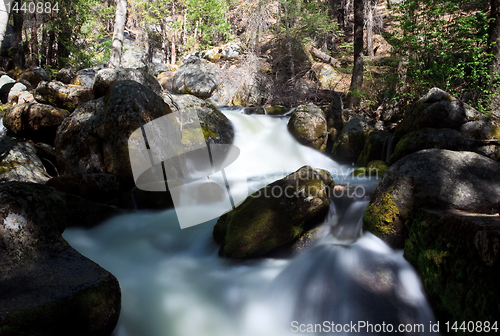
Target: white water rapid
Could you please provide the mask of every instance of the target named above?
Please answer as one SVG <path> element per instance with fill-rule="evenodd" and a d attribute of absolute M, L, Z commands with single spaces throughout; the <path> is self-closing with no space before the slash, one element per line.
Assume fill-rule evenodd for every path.
<path fill-rule="evenodd" d="M 270 336 L 293 335 L 330 335 L 329 331 L 338 327 L 338 323 L 355 325 L 360 321 L 368 322 L 367 329 L 337 330 L 336 335 L 360 335 L 391 334 L 377 330 L 384 324 L 385 331 L 390 323 L 396 332 L 399 324 L 423 324 L 424 332 L 406 332 L 407 335 L 430 335 L 429 322 L 434 323 L 433 315 L 425 298 L 419 278 L 413 269 L 404 259 L 401 252 L 392 250 L 371 234 L 361 234 L 361 218 L 368 201 L 367 196 L 360 195 L 356 198 L 344 196 L 333 201 L 325 224 L 332 227 L 332 233 L 324 238 L 320 244 L 291 259 L 266 258 L 251 260 L 230 260 L 218 256 L 219 247 L 211 236 L 216 220 L 181 230 L 174 209 L 158 212 L 142 212 L 116 217 L 90 230 L 67 229 L 63 236 L 73 247 L 115 275 L 119 280 L 122 292 L 122 307 L 120 321 L 113 335 L 120 336 Z M 342 166 L 314 150 L 300 145 L 290 135 L 286 128 L 287 120 L 263 115 L 244 115 L 238 110 L 223 110 L 232 122 L 236 132 L 235 145 L 241 149 L 240 156 L 227 172 L 249 177 L 249 190 L 255 190 L 307 164 L 313 167 L 329 170 L 337 183 L 351 182 L 361 186 L 369 193 L 375 188 L 377 181 L 353 181 L 345 178 L 354 167 Z M 316 332 L 307 329 L 315 325 Z"/>

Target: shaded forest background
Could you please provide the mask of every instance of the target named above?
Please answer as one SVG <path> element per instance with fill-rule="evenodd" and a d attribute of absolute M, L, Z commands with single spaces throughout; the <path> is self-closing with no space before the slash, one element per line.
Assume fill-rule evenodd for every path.
<path fill-rule="evenodd" d="M 310 72 L 312 62 L 319 61 L 332 65 L 339 74 L 338 80 L 331 89 L 346 95 L 348 106 L 373 110 L 384 102 L 397 99 L 404 106 L 435 86 L 450 92 L 483 111 L 497 114 L 496 96 L 500 49 L 497 42 L 500 35 L 499 20 L 499 0 L 442 1 L 430 0 L 413 1 L 351 0 L 128 0 L 125 34 L 139 43 L 146 52 L 143 63 L 181 64 L 187 56 L 196 52 L 206 51 L 232 41 L 237 42 L 253 60 L 259 60 L 259 71 L 274 79 L 284 87 L 279 89 L 292 99 L 297 89 L 297 82 Z M 61 68 L 71 66 L 76 69 L 106 66 L 109 61 L 115 21 L 117 0 L 89 0 L 47 1 L 58 8 L 48 13 L 23 11 L 22 6 L 28 2 L 17 0 L 12 4 L 20 9 L 9 16 L 9 24 L 2 48 L 2 67 L 8 71 L 39 65 L 53 75 Z"/>

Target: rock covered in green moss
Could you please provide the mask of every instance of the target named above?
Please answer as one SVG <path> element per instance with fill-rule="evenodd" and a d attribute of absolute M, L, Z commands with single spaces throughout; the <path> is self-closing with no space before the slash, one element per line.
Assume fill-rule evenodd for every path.
<path fill-rule="evenodd" d="M 63 122 L 58 129 L 55 141 L 55 146 L 64 173 L 75 174 L 85 174 L 106 173 L 113 174 L 127 185 L 133 186 L 133 180 L 128 151 L 128 137 L 136 130 L 147 123 L 171 112 L 169 106 L 154 92 L 148 88 L 134 81 L 127 81 L 114 82 L 106 97 L 90 101 L 79 107 L 67 118 Z"/>
<path fill-rule="evenodd" d="M 35 147 L 32 143 L 12 137 L 3 134 L 0 138 L 0 153 L 2 153 L 0 157 L 0 182 L 15 181 L 24 182 L 45 183 L 49 178 L 45 173 L 43 163 L 37 155 L 37 151 Z"/>
<path fill-rule="evenodd" d="M 15 106 L 6 113 L 4 117 L 4 126 L 15 135 L 21 136 L 32 140 L 36 142 L 41 142 L 53 144 L 57 128 L 68 115 L 69 117 L 69 112 L 63 109 L 44 104 L 34 103 L 28 104 L 20 104 Z"/>
<path fill-rule="evenodd" d="M 389 168 L 389 166 L 385 161 L 379 160 L 375 160 L 370 162 L 365 166 L 367 167 L 360 167 L 355 169 L 350 175 L 350 176 L 359 177 L 370 177 L 379 178 L 383 177 L 383 176 Z"/>
<path fill-rule="evenodd" d="M 31 85 L 32 87 L 36 87 L 39 83 L 43 81 L 47 81 L 47 82 L 51 80 L 50 76 L 47 73 L 43 68 L 35 66 L 23 71 L 17 78 L 18 81 L 24 80 L 28 81 Z"/>
<path fill-rule="evenodd" d="M 148 88 L 158 95 L 161 95 L 163 90 L 159 82 L 151 75 L 144 70 L 140 69 L 124 68 L 117 69 L 104 69 L 97 72 L 94 79 L 93 88 L 96 99 L 107 94 L 113 84 L 119 81 L 134 81 Z"/>
<path fill-rule="evenodd" d="M 378 236 L 394 248 L 402 248 L 405 240 L 408 236 L 408 228 L 404 223 L 410 219 L 413 212 L 422 207 L 437 209 L 457 209 L 482 213 L 494 213 L 500 211 L 500 163 L 496 162 L 481 155 L 471 152 L 460 152 L 437 149 L 427 149 L 406 156 L 391 166 L 382 179 L 373 194 L 364 214 L 364 228 Z"/>
<path fill-rule="evenodd" d="M 176 112 L 178 108 L 186 113 L 196 112 L 198 116 L 205 138 L 208 144 L 231 144 L 234 139 L 234 130 L 230 121 L 220 110 L 210 103 L 194 96 L 189 94 L 164 94 L 163 97 L 164 101 L 168 104 L 173 112 Z"/>
<path fill-rule="evenodd" d="M 314 104 L 310 104 L 298 106 L 292 114 L 287 126 L 289 131 L 299 143 L 323 152 L 325 151 L 328 138 L 326 118 L 322 110 Z"/>
<path fill-rule="evenodd" d="M 79 106 L 88 101 L 94 99 L 94 93 L 92 89 L 76 85 L 66 84 L 56 81 L 49 82 L 43 81 L 39 83 L 34 92 L 34 96 L 36 100 L 42 103 L 46 103 L 56 107 L 62 108 L 72 112 Z"/>
<path fill-rule="evenodd" d="M 365 142 L 364 147 L 358 158 L 357 163 L 358 166 L 365 167 L 371 161 L 377 160 L 386 159 L 386 155 L 390 145 L 391 140 L 394 136 L 390 133 L 381 131 L 374 131 L 370 133 Z"/>
<path fill-rule="evenodd" d="M 356 162 L 364 147 L 367 138 L 373 129 L 365 119 L 360 117 L 353 117 L 344 126 L 341 132 L 334 142 L 332 149 L 332 156 L 340 161 L 349 162 Z"/>
<path fill-rule="evenodd" d="M 113 330 L 118 320 L 121 297 L 119 284 L 114 276 L 73 249 L 61 236 L 66 225 L 65 214 L 65 202 L 54 189 L 38 184 L 10 182 L 0 185 L 0 257 L 2 261 L 0 283 L 2 294 L 0 298 L 0 334 L 25 336 L 32 335 L 48 336 L 57 335 L 109 335 Z"/>
<path fill-rule="evenodd" d="M 499 245 L 500 239 L 500 218 L 498 214 L 492 215 L 473 213 L 458 210 L 440 211 L 424 209 L 419 209 L 410 220 L 409 237 L 406 241 L 404 251 L 405 258 L 412 263 L 419 273 L 428 297 L 438 318 L 443 324 L 447 321 L 458 321 L 458 325 L 465 321 L 496 321 L 500 315 L 500 288 L 497 283 L 500 273 Z"/>
<path fill-rule="evenodd" d="M 257 257 L 282 246 L 293 243 L 304 233 L 323 220 L 329 208 L 329 188 L 333 187 L 333 180 L 328 172 L 320 169 L 314 169 L 308 166 L 304 166 L 295 172 L 280 180 L 276 181 L 254 193 L 235 209 L 221 216 L 214 228 L 214 239 L 222 244 L 221 251 L 225 256 L 232 258 L 246 258 Z"/>
<path fill-rule="evenodd" d="M 424 128 L 419 130 L 409 133 L 402 138 L 397 144 L 390 158 L 390 162 L 396 162 L 405 156 L 420 150 L 434 148 L 445 149 L 457 151 L 465 151 L 470 149 L 469 142 L 458 131 L 444 128 L 440 129 L 428 128 Z"/>

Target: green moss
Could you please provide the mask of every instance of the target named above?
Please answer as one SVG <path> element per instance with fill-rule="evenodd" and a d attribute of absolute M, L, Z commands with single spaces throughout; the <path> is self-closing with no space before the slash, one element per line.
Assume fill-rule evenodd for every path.
<path fill-rule="evenodd" d="M 204 125 L 201 125 L 201 126 L 203 133 L 204 136 L 206 140 L 213 139 L 219 139 L 220 137 L 221 136 L 217 133 L 211 130 L 208 126 Z"/>
<path fill-rule="evenodd" d="M 393 225 L 400 213 L 399 209 L 393 196 L 389 193 L 383 193 L 379 203 L 370 202 L 365 211 L 363 218 L 364 224 L 364 228 L 375 235 L 382 238 L 394 232 L 394 228 Z"/>
<path fill-rule="evenodd" d="M 419 272 L 425 289 L 436 314 L 439 320 L 444 321 L 476 321 L 495 321 L 500 315 L 500 291 L 497 284 L 500 271 L 498 256 L 492 267 L 488 267 L 480 258 L 476 244 L 476 232 L 481 227 L 471 223 L 469 219 L 445 213 L 434 214 L 428 211 L 421 211 L 413 215 L 409 236 L 405 243 L 404 256 Z"/>

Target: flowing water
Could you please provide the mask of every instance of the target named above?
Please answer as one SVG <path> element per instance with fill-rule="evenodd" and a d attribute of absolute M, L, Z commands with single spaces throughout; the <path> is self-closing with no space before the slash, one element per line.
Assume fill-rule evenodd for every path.
<path fill-rule="evenodd" d="M 373 235 L 361 233 L 363 212 L 368 202 L 368 194 L 375 188 L 377 181 L 372 180 L 360 181 L 345 177 L 355 167 L 341 166 L 316 151 L 300 145 L 291 137 L 286 128 L 287 120 L 263 115 L 245 115 L 236 110 L 224 111 L 235 127 L 235 145 L 241 149 L 240 157 L 227 170 L 229 175 L 247 176 L 249 191 L 255 190 L 307 164 L 330 171 L 337 183 L 359 187 L 354 196 L 345 194 L 334 199 L 324 225 L 331 228 L 331 232 L 318 245 L 291 259 L 264 258 L 252 260 L 229 260 L 218 256 L 219 247 L 211 236 L 216 220 L 181 230 L 174 209 L 158 212 L 142 212 L 116 217 L 91 230 L 67 229 L 63 236 L 76 249 L 114 274 L 120 282 L 122 293 L 122 310 L 115 336 L 275 336 L 296 334 L 311 335 L 327 334 L 341 324 L 355 323 L 355 329 L 347 331 L 363 335 L 386 334 L 377 328 L 386 328 L 389 323 L 396 329 L 399 324 L 423 324 L 425 332 L 407 334 L 429 334 L 429 323 L 434 320 L 417 275 L 403 257 L 401 252 L 394 251 Z M 357 328 L 358 321 L 365 322 L 366 330 Z M 316 332 L 310 330 L 314 325 Z"/>

